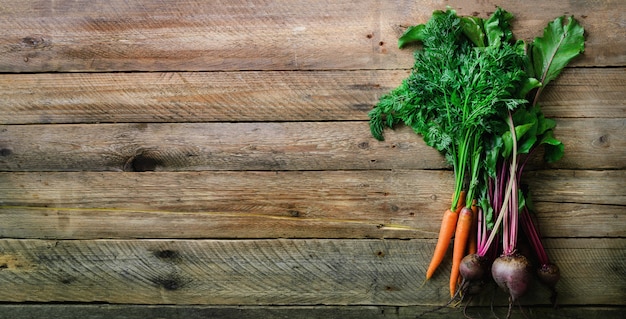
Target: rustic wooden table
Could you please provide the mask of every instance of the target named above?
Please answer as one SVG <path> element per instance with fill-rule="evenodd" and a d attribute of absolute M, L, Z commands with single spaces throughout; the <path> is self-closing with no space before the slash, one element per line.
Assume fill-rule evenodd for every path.
<path fill-rule="evenodd" d="M 517 308 L 513 318 L 621 318 L 626 305 L 626 71 L 626 2 L 621 0 L 577 1 L 438 1 L 430 0 L 276 1 L 244 0 L 220 1 L 42 1 L 0 0 L 0 203 L 0 318 L 244 318 L 412 318 L 447 301 L 446 268 L 420 288 L 452 183 L 451 172 L 441 157 L 407 128 L 389 132 L 384 143 L 370 137 L 367 114 L 380 96 L 399 84 L 412 66 L 412 50 L 397 50 L 396 40 L 408 25 L 426 22 L 432 11 L 449 5 L 460 14 L 488 15 L 498 4 L 515 15 L 515 35 L 526 40 L 540 35 L 547 22 L 562 14 L 573 15 L 587 30 L 587 51 L 544 93 L 544 113 L 558 121 L 556 133 L 566 146 L 566 157 L 550 166 L 534 161 L 528 175 L 549 255 L 562 268 L 562 279 L 558 286 L 560 310 L 549 307 L 548 291 L 539 286 L 522 300 L 524 314 Z M 467 314 L 486 317 L 506 314 L 506 299 L 497 292 L 472 301 Z M 460 318 L 462 308 L 447 308 L 424 317 Z"/>

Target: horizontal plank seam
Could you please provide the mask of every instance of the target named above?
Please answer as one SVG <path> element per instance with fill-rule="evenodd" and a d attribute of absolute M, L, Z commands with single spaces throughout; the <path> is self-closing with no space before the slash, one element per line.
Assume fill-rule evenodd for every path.
<path fill-rule="evenodd" d="M 383 237 L 379 238 L 373 237 L 277 237 L 238 237 L 234 238 L 222 237 L 188 237 L 182 238 L 160 237 L 105 237 L 83 238 L 61 238 L 63 239 L 47 238 L 17 237 L 0 237 L 0 240 L 20 240 L 29 241 L 52 242 L 58 243 L 61 242 L 95 242 L 100 241 L 105 242 L 109 241 L 114 242 L 162 241 L 167 242 L 215 241 L 229 241 L 233 242 L 242 241 L 275 241 L 280 240 L 297 241 L 320 240 L 345 241 L 398 241 L 402 242 L 407 241 L 430 241 L 434 243 L 437 239 L 432 237 L 413 237 L 409 238 L 395 237 Z M 595 239 L 612 240 L 624 240 L 626 237 L 618 236 L 613 237 L 605 235 L 601 236 L 570 237 L 560 236 L 541 236 L 542 240 L 591 240 Z"/>
<path fill-rule="evenodd" d="M 238 73 L 273 72 L 309 72 L 313 73 L 318 72 L 360 72 L 369 71 L 373 72 L 380 71 L 408 71 L 412 69 L 411 66 L 404 68 L 360 68 L 338 69 L 329 68 L 327 69 L 243 69 L 239 70 L 235 69 L 217 70 L 133 70 L 110 70 L 102 71 L 98 70 L 90 71 L 69 71 L 47 72 L 0 72 L 0 75 L 15 75 L 26 74 L 30 75 L 45 74 L 121 74 L 164 73 Z M 626 65 L 610 65 L 606 66 L 600 65 L 584 65 L 582 66 L 569 66 L 564 69 L 618 69 L 626 67 Z"/>

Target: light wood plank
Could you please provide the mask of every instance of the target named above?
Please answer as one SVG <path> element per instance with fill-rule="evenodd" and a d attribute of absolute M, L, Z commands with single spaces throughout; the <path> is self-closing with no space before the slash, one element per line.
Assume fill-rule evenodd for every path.
<path fill-rule="evenodd" d="M 372 137 L 367 122 L 361 122 L 215 123 L 158 124 L 44 125 L 24 126 L 18 125 L 0 126 L 0 148 L 5 150 L 5 156 L 0 157 L 0 170 L 15 171 L 46 171 L 50 170 L 69 171 L 147 171 L 250 170 L 313 170 L 370 169 L 447 168 L 444 158 L 436 150 L 425 145 L 421 138 L 407 128 L 388 132 L 386 142 L 379 142 Z"/>
<path fill-rule="evenodd" d="M 514 25 L 517 37 L 528 39 L 540 35 L 547 22 L 563 14 L 571 14 L 581 21 L 588 33 L 587 52 L 577 65 L 624 65 L 626 61 L 623 12 L 626 4 L 618 0 L 597 1 L 592 8 L 584 1 L 547 2 L 538 0 L 528 1 L 522 6 L 515 0 L 488 1 L 416 1 L 409 0 L 381 2 L 374 0 L 320 2 L 316 1 L 282 1 L 278 2 L 248 1 L 209 2 L 196 0 L 156 2 L 146 0 L 129 2 L 119 0 L 102 2 L 84 1 L 5 1 L 1 13 L 0 28 L 5 31 L 0 39 L 0 72 L 102 71 L 225 70 L 354 69 L 406 68 L 412 64 L 411 51 L 397 49 L 396 40 L 407 26 L 425 22 L 434 9 L 444 9 L 448 4 L 463 15 L 474 14 L 485 16 L 499 6 L 511 11 L 517 18 Z"/>
<path fill-rule="evenodd" d="M 558 203 L 590 203 L 616 205 L 626 205 L 626 171 L 622 170 L 616 171 L 609 170 L 605 171 L 550 170 L 543 171 L 534 171 L 526 173 L 525 182 L 530 185 L 531 192 L 534 198 L 540 201 L 546 201 Z M 578 179 L 585 182 L 580 183 Z"/>
<path fill-rule="evenodd" d="M 162 217 L 173 222 L 170 233 L 174 236 L 213 238 L 231 236 L 252 238 L 329 236 L 362 238 L 370 234 L 387 234 L 393 237 L 403 237 L 403 233 L 414 233 L 406 236 L 431 237 L 439 222 L 433 218 L 423 218 L 426 214 L 436 216 L 448 206 L 452 184 L 451 173 L 444 171 L 371 171 L 252 172 L 109 173 L 0 173 L 0 202 L 7 211 L 6 222 L 23 207 L 50 207 L 50 211 L 29 211 L 38 215 L 62 216 L 58 231 L 69 230 L 69 236 L 76 231 L 73 220 L 84 226 L 94 222 L 103 226 L 102 231 L 108 232 L 103 224 L 132 221 L 137 226 L 123 226 L 117 236 L 162 236 L 141 226 L 155 223 L 164 226 Z M 37 236 L 36 225 L 33 234 L 23 233 L 22 236 Z M 411 225 L 415 230 L 406 230 L 402 226 Z"/>
<path fill-rule="evenodd" d="M 258 213 L 245 211 L 221 212 L 212 211 L 202 212 L 153 211 L 125 209 L 52 208 L 38 207 L 0 207 L 0 237 L 7 238 L 53 239 L 170 238 L 224 238 L 228 239 L 271 238 L 436 238 L 441 218 L 440 212 L 447 207 L 442 203 L 428 212 L 390 213 L 385 210 L 373 210 L 362 212 L 353 212 L 338 208 L 328 208 L 323 217 L 310 217 L 296 208 L 305 204 L 294 202 L 292 210 Z M 602 205 L 540 202 L 535 204 L 537 211 L 537 224 L 543 237 L 587 238 L 592 237 L 626 237 L 624 205 Z M 415 207 L 420 203 L 406 203 Z"/>
<path fill-rule="evenodd" d="M 130 319 L 163 318 L 197 319 L 212 318 L 232 319 L 249 318 L 282 319 L 286 318 L 301 319 L 326 319 L 331 318 L 354 319 L 414 319 L 418 315 L 428 311 L 432 311 L 435 307 L 429 306 L 408 306 L 402 307 L 380 306 L 214 306 L 192 305 L 188 306 L 110 305 L 48 304 L 1 304 L 0 309 L 0 318 L 7 319 L 45 318 L 50 319 Z M 623 308 L 602 306 L 561 307 L 557 309 L 545 306 L 527 306 L 521 311 L 513 311 L 510 319 L 570 319 L 574 318 L 597 319 L 621 319 L 623 315 Z M 434 318 L 441 319 L 458 319 L 462 314 L 461 306 L 456 308 L 446 308 L 419 317 L 422 319 Z M 468 315 L 475 317 L 491 318 L 492 309 L 488 307 L 471 306 L 467 310 Z M 505 317 L 507 310 L 504 306 L 494 307 L 493 312 L 501 318 Z"/>
<path fill-rule="evenodd" d="M 0 112 L 0 124 L 55 123 L 154 122 L 272 121 L 300 121 L 367 120 L 367 113 L 377 102 L 380 96 L 395 88 L 409 73 L 405 70 L 318 71 L 218 72 L 148 73 L 8 74 L 0 75 L 0 98 L 4 102 Z M 571 68 L 565 70 L 558 79 L 549 85 L 542 96 L 541 104 L 547 117 L 622 118 L 626 116 L 626 71 L 616 68 Z"/>
<path fill-rule="evenodd" d="M 364 121 L 349 122 L 223 123 L 121 124 L 48 125 L 16 125 L 0 126 L 0 170 L 7 171 L 193 171 L 216 170 L 336 170 L 399 169 L 445 169 L 449 167 L 442 156 L 434 149 L 426 146 L 421 137 L 406 127 L 386 131 L 386 141 L 380 143 L 371 136 L 368 123 Z M 565 157 L 548 167 L 574 169 L 626 169 L 626 119 L 593 119 L 558 119 L 555 135 L 565 143 Z M 544 167 L 541 154 L 536 154 L 529 163 L 528 169 Z"/>
<path fill-rule="evenodd" d="M 623 96 L 626 85 L 626 68 L 600 68 L 596 69 L 578 68 L 566 68 L 555 81 L 549 83 L 543 92 L 539 102 L 546 117 L 613 118 L 617 117 L 624 118 L 626 114 L 626 103 Z"/>
<path fill-rule="evenodd" d="M 555 168 L 569 168 L 622 169 L 626 169 L 626 118 L 606 119 L 588 119 L 575 120 L 557 119 L 557 126 L 554 130 L 555 136 L 563 142 L 565 153 L 563 158 L 549 166 Z"/>
<path fill-rule="evenodd" d="M 222 240 L 166 241 L 56 241 L 3 239 L 0 245 L 5 266 L 0 273 L 0 300 L 13 302 L 32 301 L 39 302 L 58 301 L 154 304 L 270 305 L 440 305 L 448 298 L 447 284 L 448 260 L 436 276 L 421 288 L 429 253 L 434 248 L 435 240 L 248 240 L 226 241 Z M 562 269 L 562 279 L 559 284 L 559 300 L 561 305 L 588 304 L 623 305 L 624 280 L 623 266 L 626 261 L 626 241 L 622 239 L 568 239 L 547 241 L 548 252 Z M 521 300 L 525 304 L 548 304 L 547 292 L 542 286 L 536 286 L 534 292 Z M 487 293 L 476 300 L 476 304 L 489 305 L 491 294 Z M 500 293 L 493 302 L 497 305 L 506 304 L 506 298 Z"/>
<path fill-rule="evenodd" d="M 405 70 L 375 71 L 283 71 L 149 73 L 9 74 L 0 75 L 0 96 L 5 106 L 0 111 L 0 123 L 11 124 L 38 123 L 148 122 L 203 122 L 226 121 L 315 121 L 367 119 L 367 114 L 381 95 L 396 87 L 409 73 Z"/>
<path fill-rule="evenodd" d="M 268 172 L 126 173 L 0 173 L 0 237 L 31 238 L 292 238 L 436 238 L 440 224 L 441 213 L 448 207 L 452 183 L 452 173 L 443 171 L 371 171 Z M 557 171 L 531 172 L 528 182 L 533 194 L 542 233 L 548 237 L 625 237 L 622 211 L 626 205 L 624 190 L 625 171 Z"/>

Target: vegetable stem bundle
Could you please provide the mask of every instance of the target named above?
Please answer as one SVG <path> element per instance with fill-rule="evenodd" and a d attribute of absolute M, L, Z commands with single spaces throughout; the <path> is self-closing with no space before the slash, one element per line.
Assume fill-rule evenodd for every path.
<path fill-rule="evenodd" d="M 556 122 L 543 116 L 538 101 L 544 87 L 559 75 L 563 68 L 584 50 L 584 29 L 572 18 L 560 17 L 549 23 L 542 36 L 529 43 L 514 38 L 510 23 L 514 16 L 499 7 L 489 18 L 458 16 L 454 10 L 434 11 L 428 22 L 408 28 L 398 41 L 401 48 L 414 43 L 423 44 L 414 53 L 415 62 L 409 76 L 395 89 L 381 97 L 375 108 L 369 112 L 371 133 L 378 140 L 384 140 L 384 129 L 403 124 L 412 128 L 427 144 L 440 152 L 453 169 L 454 185 L 450 207 L 444 213 L 437 243 L 425 279 L 431 278 L 442 261 L 453 238 L 452 272 L 450 276 L 450 296 L 455 296 L 465 285 L 464 269 L 470 264 L 463 261 L 466 254 L 477 254 L 475 259 L 483 268 L 488 255 L 498 256 L 494 247 L 502 247 L 501 255 L 508 257 L 517 256 L 518 224 L 522 227 L 535 249 L 543 266 L 550 265 L 530 215 L 530 199 L 519 185 L 526 162 L 539 146 L 545 147 L 544 159 L 550 163 L 563 157 L 563 144 L 552 135 Z M 524 293 L 504 286 L 514 299 Z M 501 242 L 495 240 L 497 234 L 502 234 Z M 459 272 L 464 278 L 458 286 Z"/>

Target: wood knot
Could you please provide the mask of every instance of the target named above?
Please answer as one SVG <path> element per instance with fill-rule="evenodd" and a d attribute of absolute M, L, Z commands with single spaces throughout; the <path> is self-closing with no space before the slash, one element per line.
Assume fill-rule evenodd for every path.
<path fill-rule="evenodd" d="M 158 250 L 153 253 L 155 257 L 159 258 L 160 259 L 174 261 L 180 259 L 180 255 L 177 251 L 173 250 L 166 249 L 164 250 Z"/>
<path fill-rule="evenodd" d="M 592 142 L 593 146 L 607 148 L 605 147 L 610 147 L 610 143 L 609 134 L 606 134 L 602 135 Z"/>
<path fill-rule="evenodd" d="M 128 159 L 124 167 L 124 171 L 139 172 L 155 171 L 158 165 L 162 165 L 162 161 L 159 159 L 149 155 L 145 153 L 140 153 L 135 155 Z"/>
<path fill-rule="evenodd" d="M 6 148 L 2 148 L 1 150 L 0 148 L 0 156 L 5 157 L 12 155 L 13 151 L 10 149 Z"/>
<path fill-rule="evenodd" d="M 179 275 L 175 273 L 172 273 L 160 276 L 150 279 L 152 283 L 168 291 L 174 291 L 179 290 L 185 287 L 191 280 L 185 279 Z"/>
<path fill-rule="evenodd" d="M 30 35 L 32 36 L 28 36 L 21 39 L 21 43 L 27 47 L 29 47 L 35 49 L 40 49 L 45 48 L 51 46 L 51 44 L 49 40 L 40 35 Z"/>

